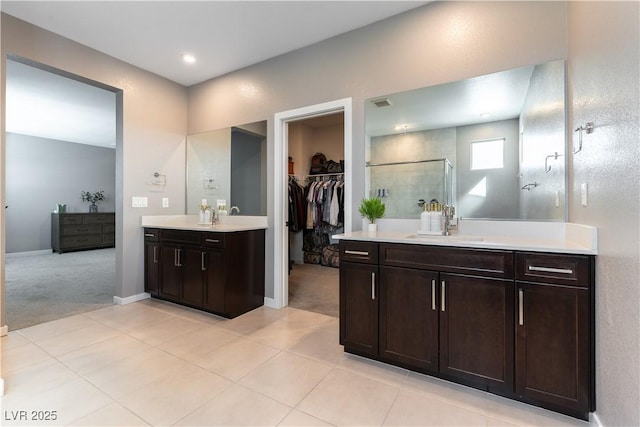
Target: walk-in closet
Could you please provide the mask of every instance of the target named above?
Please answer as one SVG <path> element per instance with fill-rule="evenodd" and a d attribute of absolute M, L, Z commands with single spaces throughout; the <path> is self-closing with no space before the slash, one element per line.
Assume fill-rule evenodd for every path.
<path fill-rule="evenodd" d="M 341 112 L 290 122 L 288 130 L 289 176 L 289 211 L 288 216 L 289 238 L 289 273 L 288 280 L 289 306 L 338 317 L 339 303 L 339 254 L 337 242 L 332 236 L 344 232 L 344 200 L 345 190 L 344 167 L 344 114 Z"/>

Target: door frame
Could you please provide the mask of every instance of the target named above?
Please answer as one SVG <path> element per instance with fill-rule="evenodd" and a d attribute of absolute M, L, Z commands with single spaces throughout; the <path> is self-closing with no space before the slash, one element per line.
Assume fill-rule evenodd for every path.
<path fill-rule="evenodd" d="M 275 308 L 282 308 L 288 306 L 288 228 L 286 224 L 287 219 L 288 189 L 287 173 L 288 161 L 288 122 L 295 121 L 330 114 L 342 112 L 344 116 L 344 178 L 345 182 L 344 201 L 344 232 L 350 232 L 352 228 L 351 208 L 352 200 L 352 98 L 345 98 L 337 100 L 276 113 L 274 117 L 274 136 L 275 148 L 274 171 L 274 254 L 274 300 L 264 302 L 269 306 Z"/>

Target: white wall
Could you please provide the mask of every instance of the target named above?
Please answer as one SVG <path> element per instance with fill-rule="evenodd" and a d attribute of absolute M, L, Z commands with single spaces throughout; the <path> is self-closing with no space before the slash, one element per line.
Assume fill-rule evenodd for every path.
<path fill-rule="evenodd" d="M 348 97 L 353 99 L 353 153 L 352 223 L 357 227 L 362 223 L 356 208 L 364 194 L 365 170 L 364 101 L 368 98 L 544 62 L 566 57 L 566 4 L 558 2 L 434 2 L 425 6 L 317 44 L 189 88 L 189 134 L 264 119 L 268 119 L 268 189 L 273 195 L 274 175 L 286 172 L 273 170 L 274 158 L 273 119 L 274 113 Z M 274 255 L 268 250 L 266 296 L 273 297 L 273 277 Z M 273 224 L 274 200 L 270 197 L 268 207 L 270 220 L 267 235 L 267 247 L 274 245 Z"/>
<path fill-rule="evenodd" d="M 81 191 L 93 192 L 104 190 L 105 200 L 97 203 L 100 212 L 115 212 L 115 149 L 9 133 L 6 136 L 6 203 L 9 207 L 6 211 L 6 252 L 11 253 L 51 249 L 51 213 L 59 202 L 67 205 L 67 212 L 88 212 L 90 203 L 81 201 Z"/>
<path fill-rule="evenodd" d="M 158 214 L 182 214 L 185 210 L 185 176 L 186 92 L 184 87 L 115 59 L 106 55 L 2 13 L 1 62 L 0 72 L 5 76 L 6 56 L 9 52 L 122 90 L 120 110 L 123 115 L 120 123 L 122 136 L 118 143 L 116 151 L 116 210 L 117 214 L 116 243 L 117 296 L 126 297 L 143 292 L 143 249 L 140 216 Z M 155 171 L 166 175 L 167 182 L 161 192 L 151 184 Z M 131 208 L 131 196 L 147 196 L 149 208 Z M 2 115 L 1 135 L 2 139 L 0 164 L 4 165 L 5 153 L 4 115 Z M 161 208 L 162 197 L 170 198 L 170 208 Z M 4 169 L 1 175 L 0 188 L 4 188 Z M 4 325 L 4 311 L 0 315 L 0 325 Z M 5 101 L 3 96 L 1 104 L 4 111 Z M 4 308 L 4 293 L 0 307 Z M 6 83 L 2 78 L 3 92 Z M 0 253 L 4 253 L 4 241 Z"/>
<path fill-rule="evenodd" d="M 571 221 L 597 226 L 599 253 L 596 266 L 596 363 L 597 413 L 604 426 L 640 426 L 640 262 L 640 129 L 640 53 L 640 4 L 636 2 L 570 2 L 568 8 L 568 39 L 570 119 L 570 130 L 589 122 L 596 124 L 593 134 L 584 136 L 583 150 L 572 157 L 569 217 Z M 588 183 L 589 194 L 587 207 L 581 206 L 580 183 Z M 577 145 L 578 135 L 572 131 L 573 142 Z"/>

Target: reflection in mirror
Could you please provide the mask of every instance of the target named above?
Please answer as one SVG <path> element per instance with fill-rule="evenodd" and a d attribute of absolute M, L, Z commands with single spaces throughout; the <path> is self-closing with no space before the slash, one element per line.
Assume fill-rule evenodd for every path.
<path fill-rule="evenodd" d="M 565 67 L 563 59 L 547 63 L 375 98 L 366 102 L 367 166 L 366 184 L 368 197 L 381 196 L 387 207 L 387 218 L 418 218 L 421 211 L 418 201 L 436 199 L 441 203 L 451 202 L 456 208 L 456 216 L 466 218 L 542 220 L 566 221 L 565 160 Z M 446 176 L 452 170 L 442 165 L 451 164 L 453 174 Z"/>
<path fill-rule="evenodd" d="M 234 205 L 239 211 L 239 215 L 258 215 L 263 216 L 267 214 L 266 165 L 266 121 L 258 122 L 221 129 L 188 136 L 186 147 L 187 171 L 186 214 L 197 214 L 204 198 L 209 206 L 215 207 L 223 201 L 229 212 Z"/>

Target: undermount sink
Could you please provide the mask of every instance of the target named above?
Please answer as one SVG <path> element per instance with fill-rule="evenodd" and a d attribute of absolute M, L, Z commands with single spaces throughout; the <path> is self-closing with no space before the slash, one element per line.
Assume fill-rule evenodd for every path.
<path fill-rule="evenodd" d="M 471 242 L 480 242 L 484 240 L 482 236 L 460 235 L 447 235 L 449 236 L 442 235 L 424 234 L 420 234 L 414 233 L 406 237 L 409 238 L 428 241 L 441 242 L 457 241 L 464 242 L 462 241 Z"/>

